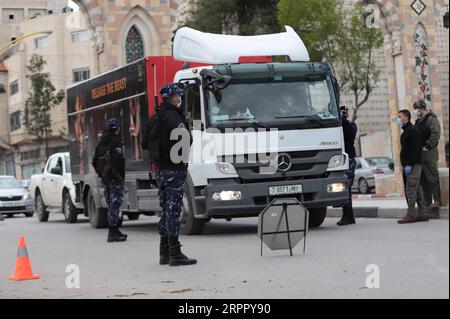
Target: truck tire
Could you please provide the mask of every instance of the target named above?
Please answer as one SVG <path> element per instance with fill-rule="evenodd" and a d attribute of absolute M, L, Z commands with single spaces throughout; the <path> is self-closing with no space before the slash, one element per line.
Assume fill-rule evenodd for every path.
<path fill-rule="evenodd" d="M 96 229 L 100 229 L 107 228 L 107 210 L 102 208 L 97 208 L 92 190 L 89 190 L 87 198 L 87 207 L 89 218 L 90 223 L 92 227 Z"/>
<path fill-rule="evenodd" d="M 37 194 L 35 200 L 35 207 L 34 205 L 35 212 L 39 221 L 42 222 L 48 222 L 49 216 L 49 211 L 47 211 L 46 207 L 43 201 L 42 195 L 41 194 Z"/>
<path fill-rule="evenodd" d="M 78 211 L 74 206 L 71 199 L 69 192 L 64 192 L 63 198 L 62 209 L 63 214 L 67 223 L 72 224 L 76 223 L 77 221 L 78 215 Z"/>
<path fill-rule="evenodd" d="M 200 235 L 203 231 L 206 221 L 204 220 L 195 218 L 194 213 L 193 205 L 192 203 L 193 199 L 185 191 L 185 195 L 183 197 L 183 202 L 181 220 L 181 234 L 186 235 Z"/>
<path fill-rule="evenodd" d="M 138 213 L 129 213 L 127 214 L 128 220 L 132 221 L 136 221 L 139 220 L 140 216 L 140 214 Z"/>
<path fill-rule="evenodd" d="M 312 228 L 316 228 L 320 227 L 323 223 L 326 217 L 327 211 L 327 207 L 322 207 L 320 208 L 313 208 L 309 209 L 309 227 Z"/>
<path fill-rule="evenodd" d="M 34 213 L 35 212 L 29 212 L 31 213 L 27 213 L 23 214 L 26 215 L 24 216 L 28 218 L 33 217 Z"/>

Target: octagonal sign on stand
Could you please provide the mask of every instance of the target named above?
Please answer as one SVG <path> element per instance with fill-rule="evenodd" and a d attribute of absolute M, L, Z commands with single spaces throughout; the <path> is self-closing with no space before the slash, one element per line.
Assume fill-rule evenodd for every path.
<path fill-rule="evenodd" d="M 309 214 L 308 210 L 295 198 L 279 198 L 272 201 L 263 211 L 259 216 L 258 221 L 258 236 L 261 240 L 261 257 L 263 254 L 263 243 L 272 250 L 276 251 L 281 250 L 289 250 L 292 257 L 293 255 L 292 250 L 304 239 L 303 253 L 306 248 L 306 235 L 308 230 Z"/>

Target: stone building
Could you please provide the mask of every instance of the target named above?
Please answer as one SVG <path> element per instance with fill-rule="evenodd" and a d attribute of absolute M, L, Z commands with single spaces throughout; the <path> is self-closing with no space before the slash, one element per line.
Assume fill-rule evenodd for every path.
<path fill-rule="evenodd" d="M 25 78 L 27 74 L 26 66 L 33 54 L 41 55 L 47 62 L 43 72 L 50 73 L 50 79 L 57 90 L 64 90 L 74 82 L 80 81 L 89 78 L 94 68 L 93 58 L 94 54 L 90 40 L 91 36 L 84 23 L 84 19 L 74 28 L 71 22 L 72 12 L 45 15 L 24 21 L 19 25 L 21 34 L 29 34 L 44 29 L 53 32 L 48 35 L 27 38 L 14 46 L 3 56 L 5 66 L 8 71 L 6 113 L 4 102 L 0 104 L 0 112 L 5 113 L 8 123 L 8 145 L 13 154 L 14 172 L 19 179 L 27 179 L 33 174 L 41 171 L 45 162 L 45 147 L 43 141 L 37 141 L 35 137 L 29 135 L 24 124 L 24 117 L 25 103 L 31 90 L 29 79 Z M 52 134 L 49 139 L 50 154 L 68 150 L 68 136 L 66 102 L 64 101 L 51 111 L 52 127 Z M 10 159 L 2 161 L 0 156 L 0 167 L 10 163 Z M 4 94 L 0 94 L 0 100 Z"/>
<path fill-rule="evenodd" d="M 66 10 L 68 0 L 2 0 L 0 3 L 0 47 L 21 35 L 19 28 L 21 22 L 51 13 L 60 13 Z"/>
<path fill-rule="evenodd" d="M 177 9 L 181 0 L 74 0 L 86 18 L 88 27 L 93 33 L 93 40 L 96 56 L 96 72 L 100 73 L 118 67 L 142 57 L 152 55 L 171 55 L 172 29 L 176 21 Z"/>

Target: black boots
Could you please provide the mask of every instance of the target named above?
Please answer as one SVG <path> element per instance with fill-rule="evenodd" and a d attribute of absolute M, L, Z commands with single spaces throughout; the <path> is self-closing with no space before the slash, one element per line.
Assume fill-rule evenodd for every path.
<path fill-rule="evenodd" d="M 161 236 L 160 249 L 160 265 L 168 265 L 170 261 L 169 244 L 169 237 L 167 236 Z"/>
<path fill-rule="evenodd" d="M 353 210 L 352 208 L 344 207 L 343 210 L 343 216 L 341 220 L 336 224 L 339 226 L 343 226 L 352 225 L 356 224 L 356 219 L 355 221 Z"/>
<path fill-rule="evenodd" d="M 172 266 L 182 266 L 193 265 L 197 263 L 197 260 L 189 258 L 182 253 L 181 250 L 182 245 L 180 243 L 178 239 L 178 237 L 168 237 L 169 249 L 169 265 Z"/>
<path fill-rule="evenodd" d="M 127 235 L 125 235 L 120 232 L 118 227 L 114 227 L 109 229 L 108 237 L 107 241 L 108 243 L 121 242 L 125 242 L 127 239 Z"/>

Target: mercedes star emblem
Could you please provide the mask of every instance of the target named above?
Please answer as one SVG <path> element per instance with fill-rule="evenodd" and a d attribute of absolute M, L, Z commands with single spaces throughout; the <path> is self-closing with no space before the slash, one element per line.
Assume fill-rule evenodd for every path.
<path fill-rule="evenodd" d="M 281 172 L 286 172 L 290 170 L 292 166 L 292 159 L 290 155 L 288 154 L 282 154 L 278 156 L 278 170 Z"/>

